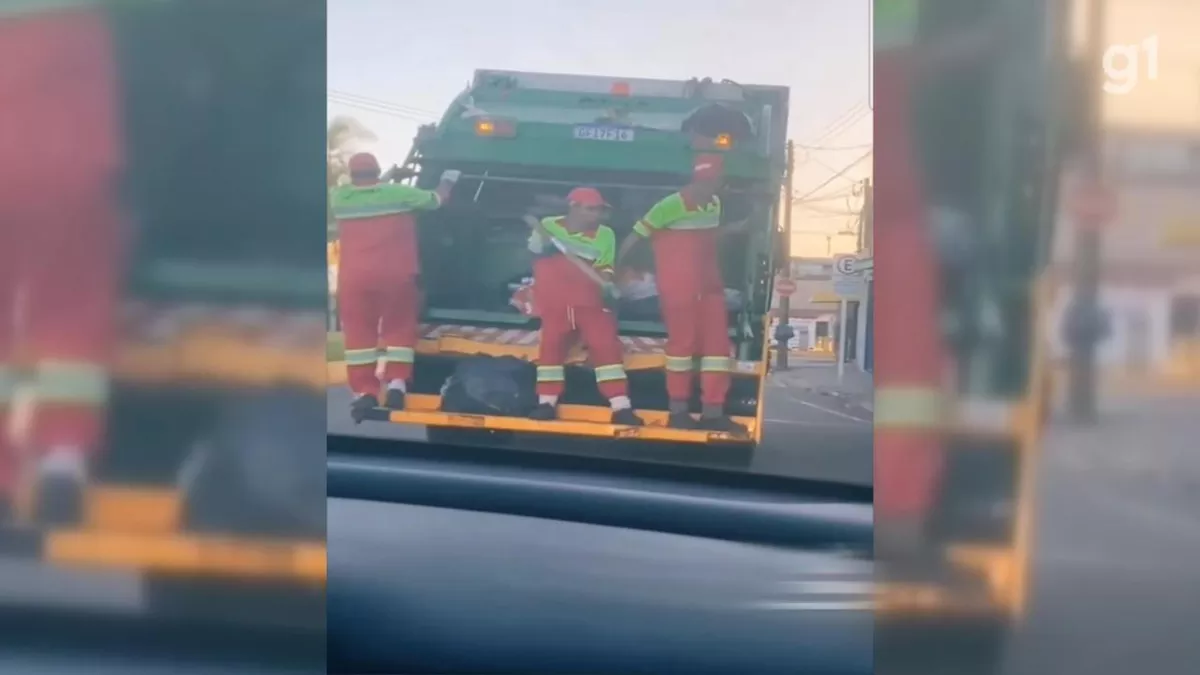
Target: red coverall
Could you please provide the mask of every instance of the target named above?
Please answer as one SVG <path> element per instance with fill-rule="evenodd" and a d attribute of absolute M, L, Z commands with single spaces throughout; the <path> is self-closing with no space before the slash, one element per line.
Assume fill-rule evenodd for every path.
<path fill-rule="evenodd" d="M 728 332 L 728 313 L 717 251 L 721 213 L 720 199 L 715 197 L 707 204 L 692 204 L 685 190 L 668 196 L 653 207 L 633 228 L 638 235 L 651 238 L 654 253 L 661 310 L 668 336 L 666 350 L 666 386 L 670 401 L 688 401 L 691 397 L 696 357 L 700 357 L 702 403 L 708 406 L 724 406 L 731 381 L 732 347 Z M 695 175 L 697 179 L 710 179 L 721 174 L 720 156 L 706 156 L 697 159 Z"/>
<path fill-rule="evenodd" d="M 410 380 L 419 334 L 420 295 L 415 212 L 439 208 L 441 199 L 436 192 L 375 180 L 370 182 L 339 187 L 331 194 L 331 208 L 339 226 L 340 258 L 338 272 L 338 305 L 343 328 L 349 386 L 355 394 L 379 396 L 381 383 L 376 373 L 379 344 L 384 342 L 385 380 Z M 350 173 L 378 170 L 377 160 L 371 154 L 361 153 L 350 158 Z"/>
<path fill-rule="evenodd" d="M 17 460 L 7 432 L 9 407 L 18 369 L 32 369 L 38 398 L 31 429 L 31 451 L 71 449 L 86 453 L 100 449 L 103 439 L 110 357 L 114 345 L 122 218 L 116 187 L 123 164 L 124 145 L 117 100 L 118 93 L 111 34 L 102 8 L 89 7 L 40 13 L 0 14 L 0 322 L 0 452 L 0 492 L 12 487 Z"/>
<path fill-rule="evenodd" d="M 552 247 L 551 254 L 538 257 L 534 263 L 534 303 L 541 323 L 537 377 L 537 393 L 541 396 L 561 396 L 564 389 L 564 363 L 577 335 L 582 340 L 594 369 L 600 393 L 608 399 L 628 396 L 623 349 L 615 316 L 605 305 L 603 295 L 596 283 L 570 261 L 565 254 Z M 547 218 L 542 221 L 543 227 L 576 257 L 591 262 L 598 272 L 611 272 L 614 262 L 616 242 L 614 232 L 604 224 L 591 231 L 571 232 L 566 229 L 561 218 Z M 539 250 L 548 244 L 535 232 L 531 240 Z M 575 191 L 570 198 L 573 202 L 584 203 L 580 191 Z M 603 201 L 597 192 L 594 199 Z"/>
<path fill-rule="evenodd" d="M 911 45 L 876 51 L 874 124 L 876 181 L 874 198 L 875 334 L 876 426 L 874 448 L 876 487 L 875 505 L 880 515 L 899 518 L 923 518 L 933 503 L 943 470 L 943 441 L 940 424 L 941 394 L 946 357 L 939 325 L 940 293 L 938 262 L 928 222 L 928 208 L 919 176 L 911 111 L 916 60 Z"/>

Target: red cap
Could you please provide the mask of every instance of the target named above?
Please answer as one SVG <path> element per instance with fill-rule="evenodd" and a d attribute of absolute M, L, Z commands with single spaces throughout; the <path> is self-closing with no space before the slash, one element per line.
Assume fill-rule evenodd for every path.
<path fill-rule="evenodd" d="M 348 170 L 352 173 L 369 172 L 371 171 L 378 172 L 380 167 L 376 158 L 373 154 L 364 152 L 362 153 L 357 153 L 351 156 L 348 161 Z"/>
<path fill-rule="evenodd" d="M 715 154 L 696 155 L 693 165 L 693 180 L 702 181 L 719 179 L 723 173 L 723 156 Z"/>
<path fill-rule="evenodd" d="M 597 189 L 589 187 L 578 187 L 571 190 L 567 197 L 567 201 L 572 204 L 596 207 L 609 205 Z"/>

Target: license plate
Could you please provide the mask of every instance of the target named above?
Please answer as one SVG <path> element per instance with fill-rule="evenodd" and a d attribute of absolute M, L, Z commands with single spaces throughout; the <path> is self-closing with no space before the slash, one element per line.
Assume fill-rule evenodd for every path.
<path fill-rule="evenodd" d="M 575 139 L 580 140 L 613 141 L 611 142 L 632 142 L 635 137 L 634 130 L 629 128 L 589 125 L 575 126 L 573 135 Z"/>

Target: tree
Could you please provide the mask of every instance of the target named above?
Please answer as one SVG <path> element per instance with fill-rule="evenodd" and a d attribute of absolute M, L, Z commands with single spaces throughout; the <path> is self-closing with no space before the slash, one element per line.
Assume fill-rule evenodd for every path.
<path fill-rule="evenodd" d="M 348 180 L 347 159 L 364 144 L 376 140 L 375 134 L 355 118 L 348 116 L 338 116 L 330 121 L 327 131 L 327 188 L 331 189 Z M 331 212 L 327 218 L 327 235 L 330 240 L 336 238 L 336 225 Z"/>

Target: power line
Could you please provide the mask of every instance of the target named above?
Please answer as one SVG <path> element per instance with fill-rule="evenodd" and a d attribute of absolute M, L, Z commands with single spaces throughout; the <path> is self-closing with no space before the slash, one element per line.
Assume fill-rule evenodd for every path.
<path fill-rule="evenodd" d="M 811 204 L 836 200 L 855 196 L 859 196 L 852 190 L 850 190 L 819 197 L 814 197 L 805 199 L 793 198 L 792 204 Z"/>
<path fill-rule="evenodd" d="M 329 101 L 336 104 L 365 111 L 396 118 L 421 123 L 429 120 L 426 118 L 418 117 L 411 114 L 399 112 L 395 110 L 367 104 L 351 101 L 341 100 L 330 96 Z"/>
<path fill-rule="evenodd" d="M 344 98 L 331 93 L 327 93 L 327 100 L 336 104 L 384 115 L 416 122 L 426 122 L 431 121 L 431 116 L 420 115 L 404 109 L 383 104 Z"/>
<path fill-rule="evenodd" d="M 821 146 L 823 142 L 843 132 L 855 124 L 866 115 L 870 113 L 870 109 L 865 102 L 860 100 L 860 101 L 845 111 L 822 131 L 818 135 L 816 140 L 810 144 L 814 146 Z"/>
<path fill-rule="evenodd" d="M 827 169 L 836 173 L 839 170 L 832 166 L 828 163 L 814 157 L 809 158 L 816 163 Z M 858 179 L 853 179 L 843 176 L 842 177 L 843 179 L 849 181 L 854 185 L 858 185 L 859 183 Z"/>
<path fill-rule="evenodd" d="M 383 99 L 356 94 L 335 89 L 330 89 L 326 93 L 340 98 L 360 101 L 367 104 L 372 104 L 392 108 L 419 115 L 435 117 L 440 116 L 437 112 L 430 110 L 404 104 L 397 103 Z"/>
<path fill-rule="evenodd" d="M 819 145 L 821 141 L 831 136 L 835 129 L 842 125 L 863 107 L 863 102 L 860 101 L 844 111 L 820 132 L 817 135 L 817 139 L 813 145 Z"/>
<path fill-rule="evenodd" d="M 832 175 L 826 180 L 799 198 L 802 201 L 807 199 L 837 179 L 843 176 L 850 170 L 867 158 L 871 156 L 873 150 L 868 150 L 843 168 Z"/>

